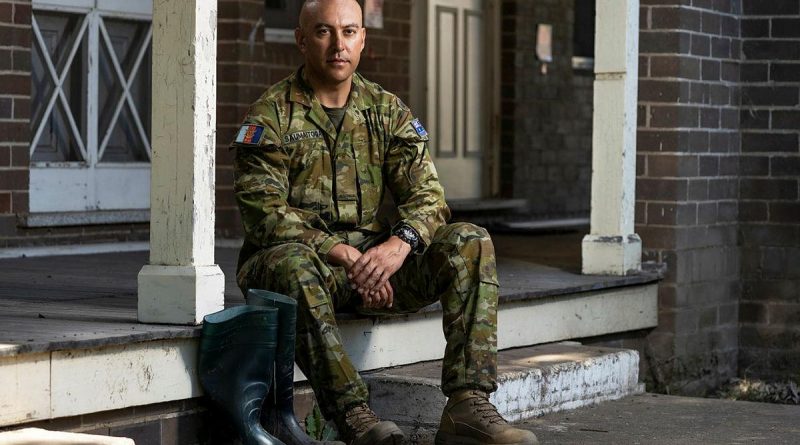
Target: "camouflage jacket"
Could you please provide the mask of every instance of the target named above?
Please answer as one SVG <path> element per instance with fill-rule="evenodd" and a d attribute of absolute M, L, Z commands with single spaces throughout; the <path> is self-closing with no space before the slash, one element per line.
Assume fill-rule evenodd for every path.
<path fill-rule="evenodd" d="M 423 252 L 437 229 L 447 221 L 450 215 L 438 177 L 427 148 L 427 132 L 400 99 L 356 73 L 339 134 L 303 77 L 301 69 L 271 87 L 252 105 L 232 146 L 236 150 L 234 165 L 234 193 L 240 209 L 246 237 L 240 260 L 261 248 L 291 242 L 304 243 L 316 251 L 323 259 L 334 245 L 344 242 L 354 244 L 351 234 L 375 235 L 388 233 L 390 223 L 380 214 L 385 191 L 390 190 L 400 221 L 412 226 L 420 235 Z"/>

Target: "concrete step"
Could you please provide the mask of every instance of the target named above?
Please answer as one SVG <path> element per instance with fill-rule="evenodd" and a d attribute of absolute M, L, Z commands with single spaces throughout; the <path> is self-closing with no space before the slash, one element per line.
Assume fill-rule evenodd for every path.
<path fill-rule="evenodd" d="M 572 409 L 643 392 L 643 386 L 638 382 L 639 366 L 638 352 L 631 350 L 583 346 L 574 342 L 563 342 L 508 350 L 499 352 L 498 375 L 498 389 L 490 398 L 508 421 L 518 421 L 554 412 Z M 370 405 L 381 417 L 395 421 L 406 433 L 412 444 L 431 444 L 447 399 L 440 390 L 441 360 L 397 367 L 364 374 L 370 389 Z"/>

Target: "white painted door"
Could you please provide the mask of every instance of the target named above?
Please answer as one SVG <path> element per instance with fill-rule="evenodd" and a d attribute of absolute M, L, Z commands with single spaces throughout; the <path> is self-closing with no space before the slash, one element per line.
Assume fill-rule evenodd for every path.
<path fill-rule="evenodd" d="M 111 0 L 33 0 L 32 96 L 32 125 L 30 187 L 30 213 L 142 209 L 149 209 L 150 159 L 150 79 L 152 2 L 148 0 L 132 1 Z"/>
<path fill-rule="evenodd" d="M 487 74 L 492 64 L 486 50 L 487 17 L 485 0 L 430 0 L 427 5 L 427 53 L 426 124 L 430 127 L 432 155 L 448 200 L 482 197 L 484 174 L 484 157 L 489 141 L 489 126 L 491 111 L 490 97 L 491 89 Z"/>

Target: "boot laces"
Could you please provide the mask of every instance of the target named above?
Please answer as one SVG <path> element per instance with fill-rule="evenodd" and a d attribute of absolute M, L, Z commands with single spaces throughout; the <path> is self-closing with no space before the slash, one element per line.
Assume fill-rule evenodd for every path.
<path fill-rule="evenodd" d="M 477 394 L 470 403 L 482 420 L 490 424 L 506 424 L 507 422 L 498 412 L 496 407 L 484 395 Z"/>
<path fill-rule="evenodd" d="M 363 404 L 354 407 L 347 411 L 345 415 L 345 423 L 352 432 L 355 437 L 358 437 L 380 421 L 376 414 L 367 406 Z"/>

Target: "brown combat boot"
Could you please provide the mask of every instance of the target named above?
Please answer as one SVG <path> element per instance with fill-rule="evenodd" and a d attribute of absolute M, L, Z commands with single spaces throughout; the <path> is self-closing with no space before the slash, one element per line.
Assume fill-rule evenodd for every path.
<path fill-rule="evenodd" d="M 375 413 L 365 404 L 361 404 L 350 408 L 344 415 L 337 419 L 337 426 L 344 441 L 350 445 L 401 445 L 404 439 L 402 431 L 392 421 L 381 421 Z"/>
<path fill-rule="evenodd" d="M 451 395 L 443 411 L 439 429 L 435 438 L 435 445 L 534 445 L 539 443 L 536 437 L 532 432 L 512 427 L 497 411 L 496 407 L 490 402 L 486 393 L 475 390 L 460 390 Z"/>

